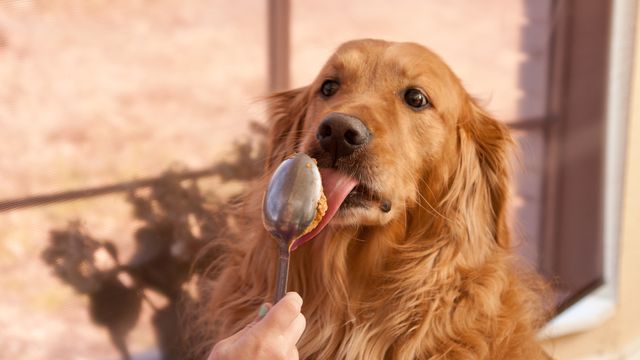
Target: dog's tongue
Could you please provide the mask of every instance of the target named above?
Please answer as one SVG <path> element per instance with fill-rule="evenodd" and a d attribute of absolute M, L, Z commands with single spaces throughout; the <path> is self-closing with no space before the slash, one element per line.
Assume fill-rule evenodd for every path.
<path fill-rule="evenodd" d="M 295 240 L 291 247 L 291 251 L 295 250 L 299 246 L 315 237 L 326 226 L 336 213 L 343 202 L 352 189 L 358 184 L 357 180 L 336 170 L 324 168 L 319 169 L 321 175 L 324 194 L 326 196 L 328 208 L 324 216 L 318 225 L 310 232 Z"/>

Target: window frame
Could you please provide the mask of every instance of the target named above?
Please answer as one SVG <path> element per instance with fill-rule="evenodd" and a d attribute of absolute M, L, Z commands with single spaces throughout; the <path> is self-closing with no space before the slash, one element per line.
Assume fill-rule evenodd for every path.
<path fill-rule="evenodd" d="M 555 286 L 559 311 L 563 310 L 603 284 L 603 203 L 604 159 L 608 65 L 611 0 L 556 0 L 553 4 L 553 23 L 548 95 L 548 119 L 545 123 L 546 142 L 543 217 L 539 269 Z"/>
<path fill-rule="evenodd" d="M 602 262 L 602 278 L 594 287 L 585 289 L 581 297 L 570 302 L 550 321 L 540 333 L 541 337 L 550 338 L 563 336 L 596 327 L 614 315 L 618 299 L 618 279 L 619 241 L 621 225 L 622 191 L 626 144 L 626 132 L 631 100 L 631 76 L 634 54 L 634 28 L 636 21 L 636 3 L 632 0 L 611 0 L 610 5 L 608 37 L 605 91 L 606 106 L 604 117 L 602 192 L 599 199 L 602 209 L 600 216 L 601 228 L 597 235 L 602 243 L 600 258 Z M 574 7 L 578 1 L 572 0 Z"/>

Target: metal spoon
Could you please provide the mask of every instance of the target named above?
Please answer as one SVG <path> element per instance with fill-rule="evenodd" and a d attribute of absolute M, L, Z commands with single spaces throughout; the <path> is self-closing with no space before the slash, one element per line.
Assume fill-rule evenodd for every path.
<path fill-rule="evenodd" d="M 282 298 L 286 291 L 291 244 L 304 233 L 316 216 L 317 204 L 321 197 L 322 191 L 321 177 L 315 160 L 303 153 L 298 153 L 280 163 L 272 176 L 263 199 L 263 222 L 266 229 L 278 242 L 279 248 L 279 257 L 274 304 Z"/>

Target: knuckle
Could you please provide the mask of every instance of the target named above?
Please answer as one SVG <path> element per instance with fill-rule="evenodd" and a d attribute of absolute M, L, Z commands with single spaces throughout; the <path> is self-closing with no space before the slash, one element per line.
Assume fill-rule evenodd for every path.
<path fill-rule="evenodd" d="M 283 360 L 287 359 L 287 353 L 283 346 L 278 346 L 278 344 L 272 342 L 262 341 L 258 348 L 258 353 L 261 354 L 261 358 L 277 360 Z"/>
<path fill-rule="evenodd" d="M 264 344 L 257 342 L 252 348 L 252 354 L 253 352 L 256 356 L 256 358 L 261 358 L 265 357 L 268 353 L 267 349 Z"/>
<path fill-rule="evenodd" d="M 305 328 L 306 326 L 306 320 L 305 316 L 301 313 L 299 313 L 294 320 L 296 327 L 300 327 Z"/>
<path fill-rule="evenodd" d="M 224 348 L 223 350 L 224 345 L 222 342 L 218 342 L 220 343 L 215 344 L 209 355 L 207 359 L 210 360 L 220 360 L 224 358 L 224 352 L 225 354 Z"/>

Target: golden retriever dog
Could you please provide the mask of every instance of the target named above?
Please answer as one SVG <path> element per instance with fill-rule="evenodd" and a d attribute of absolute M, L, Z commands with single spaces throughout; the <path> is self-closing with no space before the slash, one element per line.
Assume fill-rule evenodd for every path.
<path fill-rule="evenodd" d="M 436 54 L 417 44 L 358 39 L 340 46 L 310 85 L 270 96 L 270 132 L 265 177 L 252 190 L 243 209 L 243 218 L 236 223 L 237 234 L 226 239 L 227 254 L 215 267 L 214 276 L 202 280 L 201 308 L 195 325 L 200 345 L 195 348 L 203 360 L 214 343 L 236 332 L 254 320 L 260 303 L 271 301 L 274 293 L 277 256 L 276 243 L 262 227 L 261 200 L 270 175 L 281 161 L 296 152 L 304 152 L 317 159 L 320 169 L 332 169 L 332 176 L 356 179 L 357 185 L 347 188 L 341 203 L 331 204 L 338 212 L 317 237 L 305 243 L 292 253 L 288 287 L 302 296 L 307 327 L 297 346 L 301 359 L 538 359 L 547 357 L 536 340 L 537 329 L 544 323 L 546 311 L 540 300 L 541 281 L 520 268 L 511 253 L 507 213 L 508 184 L 508 155 L 513 142 L 506 127 L 485 113 L 465 90 L 456 76 Z"/>

